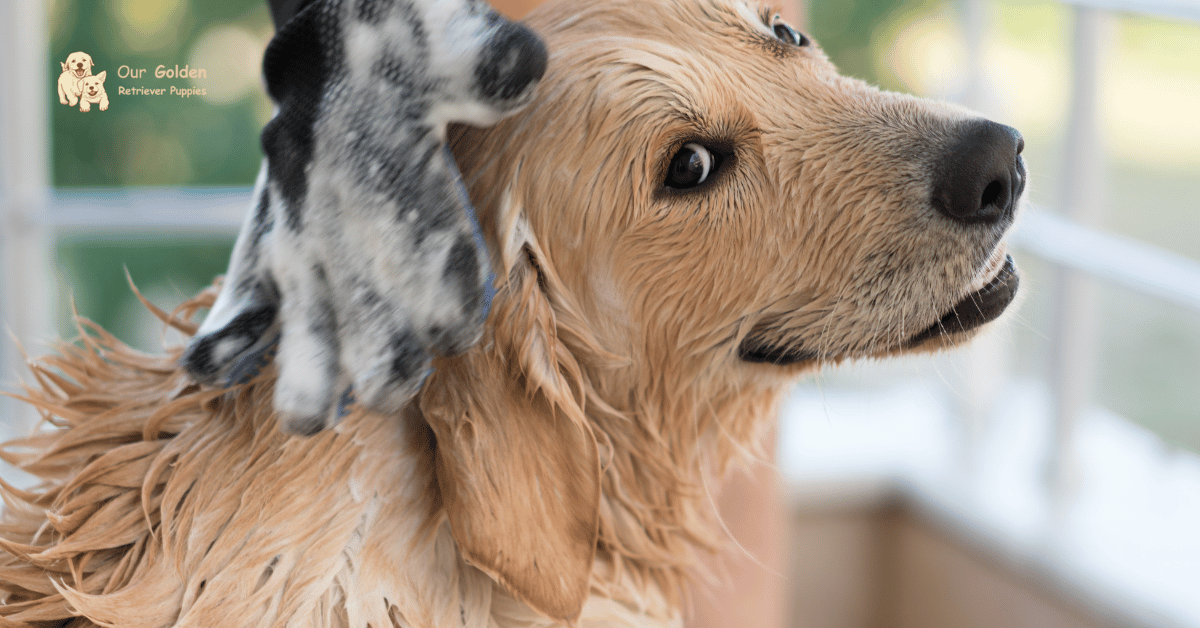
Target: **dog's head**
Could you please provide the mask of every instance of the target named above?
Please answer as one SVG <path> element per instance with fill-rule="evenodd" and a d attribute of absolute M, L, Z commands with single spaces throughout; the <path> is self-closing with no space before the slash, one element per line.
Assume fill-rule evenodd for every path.
<path fill-rule="evenodd" d="M 803 365 L 956 344 L 1001 312 L 1015 294 L 1015 277 L 1001 244 L 1025 181 L 1019 133 L 957 107 L 879 90 L 839 74 L 817 47 L 771 13 L 737 2 L 669 3 L 611 2 L 582 9 L 562 7 L 537 15 L 553 48 L 553 70 L 534 109 L 483 137 L 499 139 L 486 171 L 465 163 L 476 178 L 498 175 L 495 188 L 479 185 L 484 209 L 498 207 L 508 189 L 524 214 L 498 220 L 526 220 L 531 228 L 523 232 L 541 251 L 544 264 L 561 270 L 568 289 L 602 320 L 637 323 L 605 334 L 606 348 L 633 357 L 661 340 L 731 369 L 748 362 Z"/>
<path fill-rule="evenodd" d="M 96 75 L 84 77 L 80 82 L 81 95 L 86 98 L 96 97 L 104 92 L 103 84 L 106 78 L 106 70 Z"/>
<path fill-rule="evenodd" d="M 93 65 L 93 61 L 89 54 L 82 52 L 75 52 L 68 55 L 66 62 L 61 64 L 64 72 L 69 72 L 77 79 L 81 79 L 91 74 L 91 69 Z"/>
<path fill-rule="evenodd" d="M 550 45 L 550 65 L 538 95 L 527 110 L 489 130 L 460 130 L 451 142 L 495 253 L 501 282 L 489 323 L 489 342 L 459 359 L 439 364 L 421 403 L 439 437 L 439 474 L 456 537 L 467 555 L 536 607 L 562 619 L 578 611 L 595 550 L 600 482 L 612 503 L 632 503 L 648 457 L 622 465 L 622 444 L 597 415 L 626 416 L 644 438 L 678 448 L 677 432 L 719 433 L 743 438 L 752 431 L 707 415 L 742 413 L 734 397 L 751 398 L 825 362 L 945 347 L 963 342 L 1003 311 L 1016 295 L 1017 276 L 1002 243 L 1026 180 L 1018 132 L 957 107 L 884 91 L 840 75 L 816 45 L 770 11 L 736 0 L 609 0 L 593 3 L 551 2 L 528 20 Z M 702 453 L 670 451 L 668 459 L 691 472 Z M 486 454 L 497 443 L 505 455 Z"/>

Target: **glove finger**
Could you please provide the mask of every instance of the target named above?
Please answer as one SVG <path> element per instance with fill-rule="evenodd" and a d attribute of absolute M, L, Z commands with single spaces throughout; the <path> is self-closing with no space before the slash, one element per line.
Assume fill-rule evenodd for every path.
<path fill-rule="evenodd" d="M 266 365 L 270 363 L 277 351 L 280 337 L 277 327 L 272 333 L 263 334 L 262 341 L 258 343 L 251 349 L 240 355 L 231 365 L 225 380 L 227 386 L 235 386 L 245 384 L 258 375 Z"/>
<path fill-rule="evenodd" d="M 269 332 L 276 324 L 278 308 L 272 291 L 258 283 L 238 301 L 227 322 L 214 330 L 197 335 L 190 344 L 181 359 L 183 366 L 198 381 L 209 385 L 220 383 L 231 385 L 247 381 L 257 373 L 269 358 L 268 352 L 277 334 Z"/>
<path fill-rule="evenodd" d="M 214 305 L 182 357 L 182 364 L 197 381 L 210 385 L 222 383 L 229 385 L 249 379 L 255 374 L 250 367 L 258 364 L 271 345 L 278 311 L 279 295 L 275 284 L 263 262 L 264 254 L 272 244 L 267 235 L 275 223 L 270 210 L 271 198 L 265 179 L 266 168 L 260 172 L 255 194 L 255 210 L 248 213 L 240 231 L 221 290 Z M 234 368 L 238 371 L 237 377 L 229 375 Z"/>
<path fill-rule="evenodd" d="M 320 266 L 293 268 L 286 279 L 280 278 L 281 289 L 286 296 L 280 311 L 282 328 L 277 358 L 278 372 L 274 401 L 283 432 L 301 435 L 312 435 L 331 425 L 335 418 L 332 411 L 335 384 L 339 374 L 335 312 L 329 300 L 328 286 Z"/>

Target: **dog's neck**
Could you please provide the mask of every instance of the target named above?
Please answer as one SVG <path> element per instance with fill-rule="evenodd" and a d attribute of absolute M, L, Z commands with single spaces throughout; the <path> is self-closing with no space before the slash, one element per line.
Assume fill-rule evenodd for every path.
<path fill-rule="evenodd" d="M 744 374 L 694 365 L 691 371 L 670 373 L 636 361 L 614 371 L 600 372 L 594 367 L 583 367 L 587 397 L 584 409 L 598 439 L 603 470 L 598 558 L 603 562 L 632 570 L 653 581 L 669 595 L 679 591 L 693 569 L 696 551 L 710 552 L 729 543 L 717 524 L 716 498 L 728 470 L 769 456 L 761 447 L 771 429 L 788 382 L 774 378 L 755 379 Z"/>

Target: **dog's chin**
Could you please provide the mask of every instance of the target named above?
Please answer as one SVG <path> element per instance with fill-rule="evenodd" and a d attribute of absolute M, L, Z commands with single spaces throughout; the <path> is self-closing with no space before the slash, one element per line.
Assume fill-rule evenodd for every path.
<path fill-rule="evenodd" d="M 937 321 L 911 338 L 906 344 L 905 349 L 916 349 L 924 347 L 929 341 L 944 338 L 952 344 L 965 339 L 969 333 L 998 318 L 1015 299 L 1018 290 L 1020 276 L 1010 255 L 1005 255 L 1003 263 L 998 271 L 980 288 L 965 296 Z"/>
<path fill-rule="evenodd" d="M 822 354 L 800 347 L 773 343 L 752 332 L 738 347 L 738 356 L 742 361 L 785 366 L 801 364 L 836 363 L 846 359 L 860 357 L 883 357 L 950 347 L 969 340 L 982 326 L 997 319 L 1014 301 L 1018 291 L 1020 276 L 1010 255 L 1004 254 L 1001 263 L 992 264 L 982 286 L 963 297 L 936 321 L 900 344 L 865 355 Z"/>

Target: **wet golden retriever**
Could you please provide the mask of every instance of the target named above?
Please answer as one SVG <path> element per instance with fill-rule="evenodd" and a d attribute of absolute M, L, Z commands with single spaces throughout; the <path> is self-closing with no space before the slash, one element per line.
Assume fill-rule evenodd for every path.
<path fill-rule="evenodd" d="M 8 446 L 6 457 L 47 482 L 30 493 L 6 487 L 0 625 L 239 626 L 679 626 L 682 585 L 696 550 L 714 544 L 706 490 L 769 426 L 781 397 L 798 375 L 844 359 L 936 349 L 963 342 L 1004 310 L 1016 293 L 1017 278 L 1002 241 L 1025 181 L 1017 132 L 951 106 L 878 90 L 837 73 L 816 45 L 767 10 L 735 0 L 607 0 L 551 3 L 528 19 L 553 51 L 548 72 L 534 105 L 490 130 L 459 128 L 450 137 L 494 253 L 499 285 L 483 342 L 463 355 L 439 360 L 420 397 L 398 417 L 353 413 L 337 427 L 309 439 L 283 436 L 270 412 L 272 371 L 230 391 L 203 389 L 188 380 L 172 355 L 137 354 L 101 332 L 37 365 L 28 397 L 59 428 Z M 171 324 L 192 332 L 191 314 L 212 302 L 211 291 L 188 304 Z"/>

